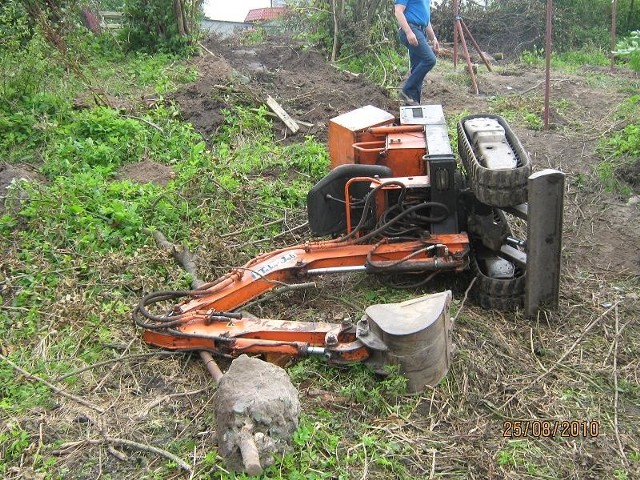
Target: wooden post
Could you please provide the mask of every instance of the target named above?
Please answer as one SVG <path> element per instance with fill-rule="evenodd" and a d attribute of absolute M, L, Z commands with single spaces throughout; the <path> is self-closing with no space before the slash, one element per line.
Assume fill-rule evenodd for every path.
<path fill-rule="evenodd" d="M 454 32 L 453 55 L 453 59 L 454 69 L 458 68 L 457 67 L 457 63 L 458 55 L 457 47 L 459 39 L 458 38 L 457 19 L 459 15 L 459 5 L 458 0 L 454 0 L 453 6 L 454 24 Z"/>
<path fill-rule="evenodd" d="M 612 13 L 611 36 L 611 71 L 613 72 L 615 69 L 615 55 L 614 51 L 616 50 L 616 46 L 617 16 L 617 0 L 612 0 Z"/>
<path fill-rule="evenodd" d="M 474 47 L 478 53 L 478 54 L 489 71 L 492 71 L 491 66 L 484 54 L 475 40 L 465 23 L 463 19 L 461 19 L 460 22 L 462 26 L 464 31 L 468 36 Z"/>

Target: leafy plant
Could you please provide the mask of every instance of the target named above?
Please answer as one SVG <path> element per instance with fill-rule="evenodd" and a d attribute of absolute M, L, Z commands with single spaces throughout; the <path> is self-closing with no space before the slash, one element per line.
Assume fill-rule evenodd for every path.
<path fill-rule="evenodd" d="M 535 47 L 530 50 L 526 50 L 521 53 L 519 59 L 521 63 L 526 65 L 533 66 L 541 65 L 544 61 L 544 49 L 542 48 Z"/>
<path fill-rule="evenodd" d="M 627 59 L 631 68 L 636 71 L 640 71 L 640 29 L 635 31 L 631 32 L 629 36 L 624 38 L 617 42 L 615 54 L 625 59 Z"/>
<path fill-rule="evenodd" d="M 537 96 L 526 97 L 515 95 L 498 96 L 493 99 L 491 103 L 494 111 L 502 116 L 509 122 L 522 122 L 529 128 L 533 130 L 541 130 L 543 126 L 542 118 L 543 102 L 541 98 Z"/>
<path fill-rule="evenodd" d="M 617 171 L 620 167 L 619 163 L 610 160 L 606 160 L 599 163 L 596 167 L 596 174 L 599 180 L 604 187 L 606 191 L 619 194 L 623 196 L 627 196 L 631 193 L 631 189 L 620 180 L 617 174 Z"/>
<path fill-rule="evenodd" d="M 265 41 L 266 35 L 265 29 L 258 26 L 258 27 L 248 29 L 243 31 L 241 37 L 242 44 L 251 45 L 259 44 Z"/>
<path fill-rule="evenodd" d="M 189 51 L 200 35 L 199 23 L 202 16 L 201 8 L 202 0 L 186 1 L 162 0 L 151 2 L 144 0 L 126 0 L 124 14 L 125 24 L 121 31 L 121 39 L 126 42 L 134 49 L 153 53 L 163 51 L 175 53 Z"/>
<path fill-rule="evenodd" d="M 8 416 L 15 415 L 27 411 L 37 405 L 41 405 L 46 402 L 49 397 L 49 392 L 45 386 L 30 383 L 18 382 L 15 381 L 15 371 L 7 364 L 3 361 L 0 365 L 0 412 Z M 0 447 L 4 446 L 6 441 L 11 441 L 12 446 L 7 454 L 17 453 L 19 458 L 20 445 L 24 440 L 26 432 L 19 430 L 11 433 L 9 437 L 2 438 L 4 434 L 0 430 Z M 2 457 L 7 458 L 4 454 Z M 16 443 L 16 436 L 18 440 Z"/>
<path fill-rule="evenodd" d="M 636 157 L 640 156 L 640 124 L 632 124 L 626 126 L 626 127 L 612 136 L 608 141 L 608 145 L 613 148 L 615 154 L 620 156 L 625 155 L 632 157 Z"/>

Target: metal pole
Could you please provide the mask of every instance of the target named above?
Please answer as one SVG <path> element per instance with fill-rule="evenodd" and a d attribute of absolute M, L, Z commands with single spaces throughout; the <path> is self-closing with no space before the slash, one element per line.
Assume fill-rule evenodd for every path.
<path fill-rule="evenodd" d="M 545 89 L 544 112 L 544 128 L 549 129 L 549 108 L 550 86 L 551 51 L 552 45 L 552 22 L 553 0 L 547 0 L 546 22 L 545 45 L 546 68 L 545 77 Z"/>
<path fill-rule="evenodd" d="M 200 351 L 199 353 L 201 358 L 205 363 L 208 370 L 214 379 L 216 383 L 219 383 L 223 376 L 223 374 L 213 357 L 208 351 Z"/>
<path fill-rule="evenodd" d="M 478 95 L 479 91 L 475 75 L 471 61 L 471 58 L 468 50 L 461 23 L 461 19 L 457 18 L 455 24 L 455 26 L 459 33 L 459 37 L 461 41 L 463 48 L 464 53 L 467 62 L 467 66 L 471 79 L 475 94 Z"/>

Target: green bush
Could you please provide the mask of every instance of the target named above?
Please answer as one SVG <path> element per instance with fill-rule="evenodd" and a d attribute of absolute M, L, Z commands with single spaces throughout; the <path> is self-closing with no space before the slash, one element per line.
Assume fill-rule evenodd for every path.
<path fill-rule="evenodd" d="M 627 126 L 622 130 L 618 132 L 610 139 L 609 144 L 614 150 L 617 155 L 627 155 L 631 157 L 640 157 L 640 124 L 633 124 Z"/>
<path fill-rule="evenodd" d="M 32 22 L 24 9 L 22 2 L 15 0 L 6 0 L 0 7 L 0 51 L 8 51 L 20 49 L 26 46 L 33 35 L 34 31 Z"/>
<path fill-rule="evenodd" d="M 617 43 L 615 54 L 624 60 L 628 61 L 630 67 L 636 71 L 640 71 L 640 30 L 631 32 L 631 33 L 628 37 L 624 38 Z"/>
<path fill-rule="evenodd" d="M 199 24 L 202 14 L 200 10 L 201 1 L 183 2 L 185 10 L 185 15 L 187 34 L 182 34 L 179 29 L 179 25 L 173 0 L 158 0 L 151 2 L 147 0 L 126 0 L 124 11 L 124 25 L 120 33 L 121 40 L 125 42 L 134 50 L 140 50 L 152 53 L 159 52 L 168 52 L 179 53 L 188 51 L 200 34 Z"/>

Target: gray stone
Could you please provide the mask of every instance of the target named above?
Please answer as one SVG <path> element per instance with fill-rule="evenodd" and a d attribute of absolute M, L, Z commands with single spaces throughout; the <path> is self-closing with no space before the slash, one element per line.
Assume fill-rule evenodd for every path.
<path fill-rule="evenodd" d="M 288 451 L 293 434 L 297 428 L 300 406 L 297 389 L 293 386 L 288 375 L 282 368 L 253 357 L 243 355 L 234 360 L 220 382 L 215 395 L 215 404 L 216 430 L 219 454 L 223 457 L 228 469 L 235 471 L 246 471 L 240 449 L 241 438 L 247 431 L 251 435 L 257 449 L 262 467 L 272 464 L 274 455 Z"/>

